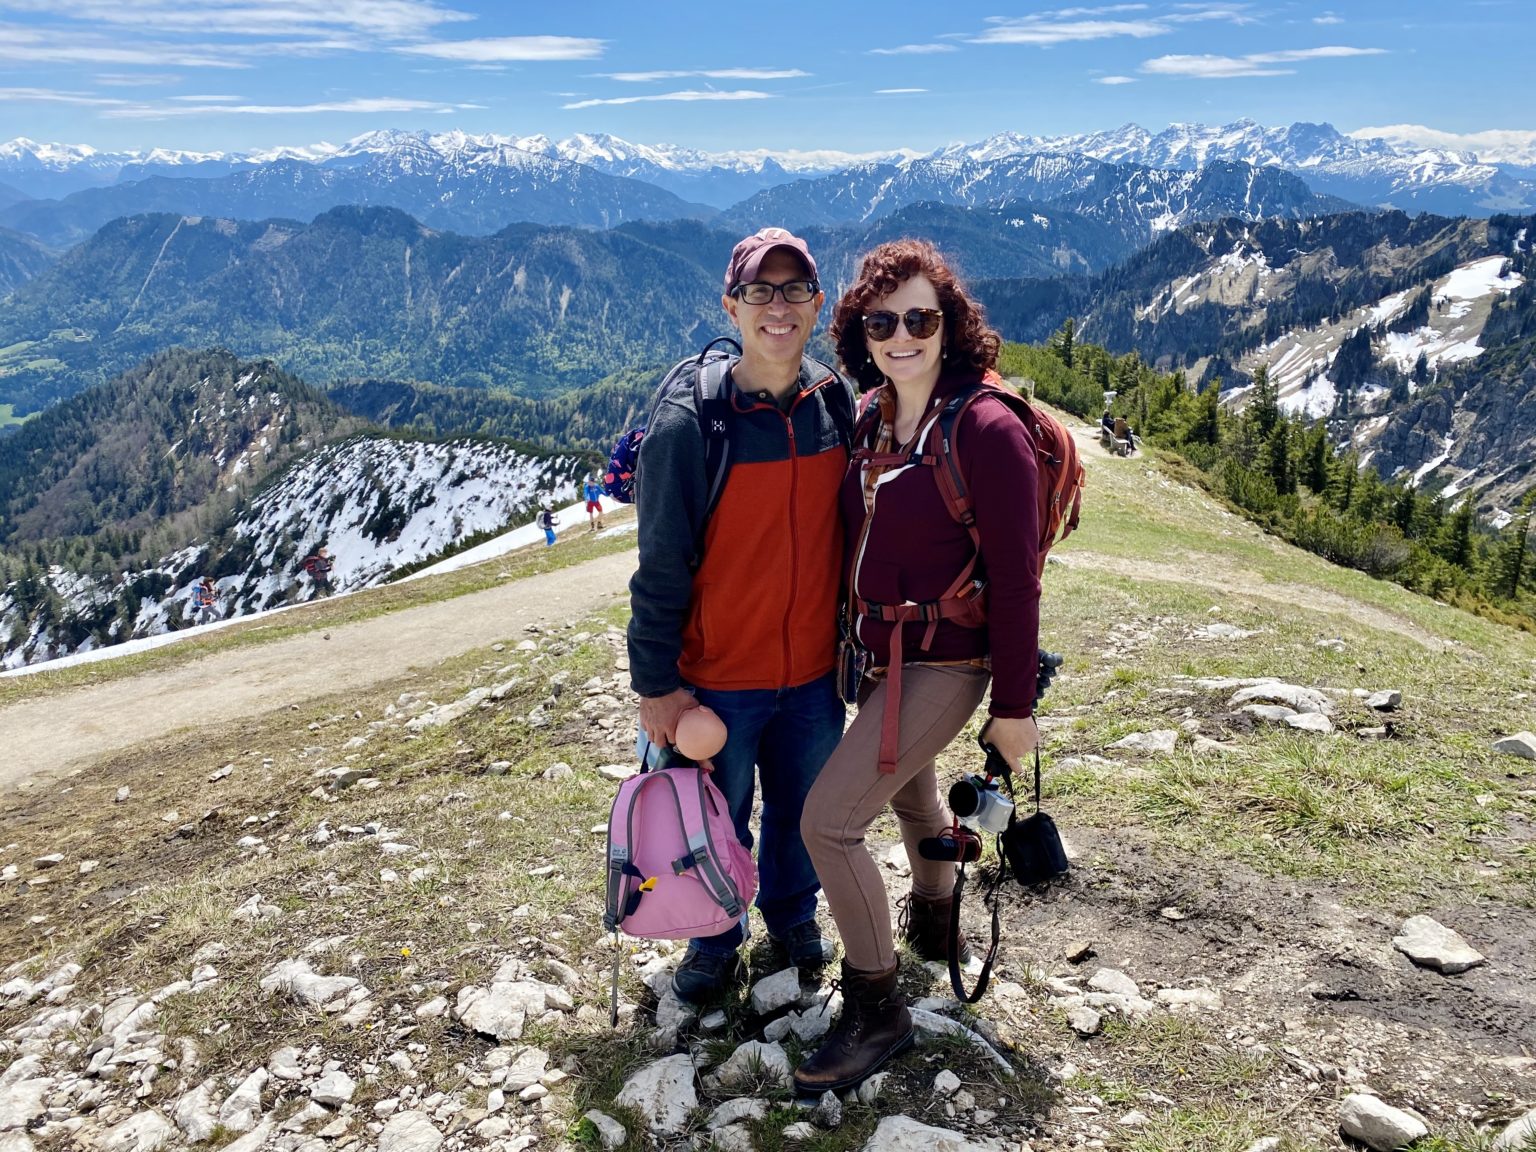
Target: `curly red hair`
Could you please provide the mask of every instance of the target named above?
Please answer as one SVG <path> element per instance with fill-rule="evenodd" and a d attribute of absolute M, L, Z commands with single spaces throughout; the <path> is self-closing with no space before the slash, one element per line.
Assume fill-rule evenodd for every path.
<path fill-rule="evenodd" d="M 896 291 L 899 285 L 919 275 L 927 278 L 934 286 L 944 318 L 945 371 L 980 375 L 996 366 L 1002 337 L 986 324 L 983 307 L 968 296 L 954 271 L 931 242 L 908 238 L 881 244 L 863 257 L 857 279 L 836 304 L 830 332 L 845 372 L 856 380 L 862 392 L 884 383 L 884 377 L 869 355 L 862 319 L 876 301 Z"/>

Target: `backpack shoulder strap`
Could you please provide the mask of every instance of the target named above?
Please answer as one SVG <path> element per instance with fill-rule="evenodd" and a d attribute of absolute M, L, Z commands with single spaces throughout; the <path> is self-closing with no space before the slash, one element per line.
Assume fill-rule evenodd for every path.
<path fill-rule="evenodd" d="M 825 403 L 828 413 L 837 427 L 840 440 L 845 448 L 852 449 L 857 421 L 856 406 L 858 402 L 853 395 L 851 386 L 828 364 L 812 357 L 803 357 L 802 369 L 811 379 L 820 381 L 827 392 Z"/>
<path fill-rule="evenodd" d="M 703 520 L 706 524 L 722 494 L 730 462 L 733 388 L 730 382 L 730 368 L 737 358 L 722 354 L 714 354 L 700 361 L 693 380 L 694 400 L 704 445 L 707 495 Z M 696 544 L 696 554 L 702 550 L 702 532 Z"/>
<path fill-rule="evenodd" d="M 939 488 L 947 509 L 954 520 L 966 528 L 978 553 L 980 549 L 980 538 L 975 522 L 973 501 L 962 471 L 956 446 L 956 430 L 960 416 L 984 395 L 996 395 L 1006 403 L 1006 393 L 984 382 L 960 391 L 945 404 L 938 417 L 938 447 L 939 465 L 936 470 Z"/>

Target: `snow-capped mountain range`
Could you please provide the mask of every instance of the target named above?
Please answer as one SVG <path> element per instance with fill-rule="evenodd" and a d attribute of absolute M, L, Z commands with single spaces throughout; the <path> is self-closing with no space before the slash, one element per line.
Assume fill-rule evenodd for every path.
<path fill-rule="evenodd" d="M 386 160 L 410 171 L 443 167 L 459 172 L 524 163 L 527 157 L 581 164 L 608 174 L 648 182 L 689 200 L 724 208 L 766 188 L 861 166 L 910 164 L 956 159 L 992 161 L 1036 155 L 1071 153 L 1109 162 L 1189 171 L 1222 161 L 1283 168 L 1299 174 L 1317 191 L 1366 204 L 1477 215 L 1536 206 L 1536 187 L 1519 168 L 1483 162 L 1474 154 L 1443 149 L 1423 149 L 1386 139 L 1344 135 L 1328 124 L 1297 123 L 1275 128 L 1240 119 L 1224 126 L 1174 124 L 1156 134 L 1132 123 L 1111 131 L 1049 137 L 1003 133 L 978 142 L 951 145 L 928 153 L 906 150 L 876 154 L 829 151 L 745 150 L 710 152 L 664 144 L 637 144 L 604 134 L 580 134 L 556 141 L 547 136 L 374 131 L 339 145 L 322 143 L 249 152 L 197 152 L 162 149 L 122 153 L 100 152 L 87 145 L 41 144 L 22 137 L 0 145 L 0 182 L 34 197 L 58 197 L 80 189 L 155 176 L 215 177 L 285 161 L 343 168 Z"/>

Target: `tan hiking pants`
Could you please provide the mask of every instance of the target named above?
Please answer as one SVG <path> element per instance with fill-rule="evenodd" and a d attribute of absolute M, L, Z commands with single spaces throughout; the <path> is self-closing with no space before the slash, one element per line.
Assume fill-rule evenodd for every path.
<path fill-rule="evenodd" d="M 877 768 L 886 690 L 883 679 L 862 699 L 856 717 L 821 772 L 804 805 L 801 823 L 802 837 L 820 879 L 841 938 L 849 966 L 864 972 L 886 972 L 897 962 L 884 880 L 865 843 L 867 829 L 889 804 L 897 815 L 910 864 L 912 890 L 921 897 L 947 897 L 953 888 L 955 864 L 922 859 L 917 842 L 938 834 L 952 823 L 952 816 L 940 796 L 934 759 L 962 729 L 982 699 L 991 674 L 973 666 L 907 665 L 902 669 L 897 772 L 883 775 Z"/>

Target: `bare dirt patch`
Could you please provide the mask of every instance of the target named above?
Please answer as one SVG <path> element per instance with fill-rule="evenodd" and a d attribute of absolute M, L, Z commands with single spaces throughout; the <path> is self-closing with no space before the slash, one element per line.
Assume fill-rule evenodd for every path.
<path fill-rule="evenodd" d="M 518 634 L 527 623 L 546 623 L 613 602 L 624 594 L 635 564 L 635 553 L 627 551 L 586 563 L 579 578 L 563 569 L 468 595 L 288 638 L 273 644 L 218 653 L 160 672 L 80 688 L 0 708 L 0 729 L 6 733 L 6 756 L 0 763 L 0 790 L 64 774 L 100 758 L 180 729 L 211 726 L 340 693 L 358 692 L 414 669 L 425 669 L 497 638 Z"/>

